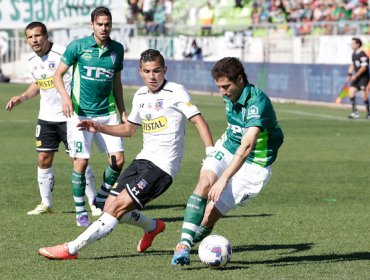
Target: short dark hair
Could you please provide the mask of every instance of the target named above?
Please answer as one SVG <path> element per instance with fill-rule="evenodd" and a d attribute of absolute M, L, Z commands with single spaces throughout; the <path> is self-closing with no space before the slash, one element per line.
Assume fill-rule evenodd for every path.
<path fill-rule="evenodd" d="M 41 29 L 41 31 L 43 35 L 47 35 L 47 29 L 44 23 L 36 21 L 30 23 L 26 26 L 25 30 L 25 34 L 27 30 L 33 29 L 37 27 L 40 27 Z"/>
<path fill-rule="evenodd" d="M 358 38 L 352 38 L 352 42 L 353 41 L 358 45 L 359 45 L 360 48 L 362 45 L 362 41 Z"/>
<path fill-rule="evenodd" d="M 140 62 L 140 67 L 143 62 L 150 62 L 154 61 L 159 60 L 161 66 L 164 67 L 165 65 L 164 58 L 161 53 L 157 50 L 153 49 L 148 49 L 141 53 Z"/>
<path fill-rule="evenodd" d="M 243 65 L 239 59 L 235 57 L 226 57 L 216 62 L 216 63 L 213 67 L 211 72 L 212 76 L 215 80 L 217 80 L 222 77 L 224 77 L 228 78 L 231 82 L 235 83 L 240 75 L 241 75 L 245 84 L 248 84 L 248 81 L 246 73 Z"/>
<path fill-rule="evenodd" d="M 102 6 L 95 8 L 91 13 L 91 22 L 94 22 L 97 17 L 100 16 L 108 16 L 112 22 L 112 17 L 111 13 L 109 9 L 103 6 Z"/>

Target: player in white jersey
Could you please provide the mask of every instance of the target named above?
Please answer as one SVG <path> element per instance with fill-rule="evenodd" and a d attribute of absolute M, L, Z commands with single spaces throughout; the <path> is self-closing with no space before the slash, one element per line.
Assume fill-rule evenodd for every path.
<path fill-rule="evenodd" d="M 142 126 L 143 134 L 143 148 L 134 160 L 120 176 L 117 183 L 111 190 L 105 205 L 103 215 L 79 236 L 73 241 L 60 245 L 38 249 L 40 254 L 51 259 L 75 259 L 79 250 L 109 234 L 120 221 L 125 221 L 129 218 L 140 213 L 137 209 L 141 209 L 149 202 L 164 193 L 172 183 L 173 179 L 178 171 L 183 154 L 184 148 L 185 122 L 187 118 L 195 125 L 206 149 L 213 146 L 213 141 L 208 125 L 197 108 L 191 101 L 191 97 L 181 85 L 168 82 L 164 78 L 167 68 L 164 63 L 163 57 L 158 50 L 148 49 L 141 54 L 139 72 L 146 86 L 139 89 L 134 95 L 132 110 L 126 123 L 112 126 L 99 123 L 89 120 L 82 121 L 79 125 L 80 129 L 92 132 L 100 132 L 116 136 L 131 137 L 135 132 L 138 126 Z M 148 233 L 139 241 L 138 252 L 144 247 L 150 246 L 153 239 L 159 231 Z"/>
<path fill-rule="evenodd" d="M 6 106 L 6 111 L 11 111 L 13 107 L 40 94 L 40 106 L 38 118 L 38 123 L 36 127 L 36 149 L 38 153 L 38 182 L 42 202 L 33 210 L 26 213 L 29 215 L 37 215 L 51 212 L 52 202 L 52 192 L 54 185 L 54 171 L 53 164 L 54 154 L 58 149 L 60 142 L 64 143 L 67 153 L 68 151 L 66 124 L 66 118 L 63 114 L 62 109 L 61 96 L 54 86 L 53 79 L 54 73 L 59 63 L 61 56 L 65 49 L 64 47 L 49 41 L 46 26 L 40 22 L 31 22 L 25 29 L 25 33 L 27 42 L 34 52 L 28 57 L 28 64 L 33 80 L 26 91 L 19 96 L 12 97 Z M 88 190 L 87 194 L 93 215 L 99 216 L 102 212 L 93 205 L 93 200 L 96 194 L 95 181 L 94 175 L 91 168 L 86 171 L 88 183 Z M 70 92 L 71 75 L 70 71 L 64 78 L 64 83 Z"/>

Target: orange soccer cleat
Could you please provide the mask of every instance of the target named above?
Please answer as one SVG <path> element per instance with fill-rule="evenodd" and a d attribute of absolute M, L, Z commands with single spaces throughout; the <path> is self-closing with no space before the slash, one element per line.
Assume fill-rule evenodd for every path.
<path fill-rule="evenodd" d="M 39 254 L 47 258 L 51 259 L 64 260 L 73 259 L 77 259 L 78 255 L 77 253 L 73 255 L 71 255 L 68 251 L 68 246 L 66 242 L 65 244 L 53 246 L 54 247 L 48 247 L 40 248 L 38 251 Z"/>
<path fill-rule="evenodd" d="M 157 219 L 156 222 L 156 227 L 153 231 L 149 232 L 145 232 L 143 236 L 139 241 L 139 243 L 137 247 L 137 252 L 141 253 L 146 251 L 151 245 L 153 241 L 156 236 L 157 235 L 165 230 L 165 224 L 163 220 Z"/>

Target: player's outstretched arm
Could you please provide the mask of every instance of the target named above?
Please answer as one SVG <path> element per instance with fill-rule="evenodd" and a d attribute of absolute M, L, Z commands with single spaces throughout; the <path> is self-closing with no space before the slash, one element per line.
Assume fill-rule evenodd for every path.
<path fill-rule="evenodd" d="M 15 96 L 11 98 L 8 102 L 6 106 L 6 110 L 9 111 L 11 111 L 15 106 L 20 104 L 27 100 L 28 100 L 38 95 L 39 93 L 39 86 L 35 83 L 31 83 L 27 90 L 24 92 L 19 96 Z"/>
<path fill-rule="evenodd" d="M 213 141 L 212 135 L 209 128 L 208 124 L 201 114 L 199 114 L 191 118 L 190 121 L 194 124 L 197 129 L 201 139 L 206 149 L 206 154 L 208 154 L 207 150 L 209 150 L 209 147 L 213 147 L 214 144 Z"/>
<path fill-rule="evenodd" d="M 128 137 L 132 136 L 135 132 L 138 126 L 128 122 L 124 124 L 114 125 L 107 125 L 103 124 L 90 120 L 84 120 L 77 124 L 77 127 L 81 130 L 86 130 L 86 131 L 94 133 L 99 132 L 110 135 L 114 136 L 123 137 Z"/>

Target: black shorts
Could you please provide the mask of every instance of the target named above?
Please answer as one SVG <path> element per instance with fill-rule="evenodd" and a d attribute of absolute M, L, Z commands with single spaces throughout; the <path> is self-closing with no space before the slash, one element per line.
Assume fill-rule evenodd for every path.
<path fill-rule="evenodd" d="M 51 152 L 58 151 L 59 143 L 63 142 L 67 153 L 68 152 L 67 129 L 66 122 L 51 122 L 38 119 L 38 123 L 36 127 L 35 138 L 36 136 L 36 150 L 39 152 Z"/>
<path fill-rule="evenodd" d="M 358 90 L 365 90 L 365 89 L 369 82 L 369 78 L 366 76 L 362 77 L 360 77 L 360 78 L 352 82 L 350 86 L 353 87 L 354 87 Z"/>
<path fill-rule="evenodd" d="M 164 193 L 172 183 L 172 177 L 161 169 L 148 160 L 143 160 L 134 160 L 125 170 L 120 176 L 116 185 L 110 190 L 110 195 L 117 196 L 124 189 L 126 189 L 128 193 L 138 206 L 138 209 L 142 209 L 147 203 Z"/>

